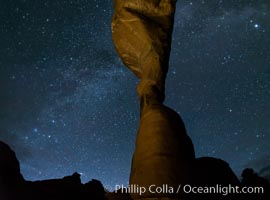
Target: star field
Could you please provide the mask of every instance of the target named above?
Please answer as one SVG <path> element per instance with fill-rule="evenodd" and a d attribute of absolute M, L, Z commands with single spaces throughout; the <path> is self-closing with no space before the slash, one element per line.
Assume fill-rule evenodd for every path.
<path fill-rule="evenodd" d="M 113 2 L 109 0 L 85 1 L 87 0 L 41 1 L 14 0 L 0 2 L 0 139 L 8 143 L 16 152 L 21 164 L 22 172 L 26 180 L 36 180 L 63 177 L 76 171 L 81 174 L 82 181 L 86 182 L 93 178 L 101 180 L 104 185 L 126 184 L 129 178 L 130 166 L 139 120 L 139 105 L 136 94 L 136 84 L 138 80 L 122 65 L 114 50 L 112 41 L 110 24 L 113 11 Z M 270 96 L 270 7 L 268 0 L 185 1 L 177 2 L 170 65 L 166 86 L 166 104 L 178 112 L 184 120 L 188 132 L 193 141 L 197 157 L 204 156 L 218 157 L 227 161 L 239 176 L 244 167 L 252 167 L 258 170 L 270 164 L 270 128 L 269 124 L 270 112 L 269 106 Z"/>

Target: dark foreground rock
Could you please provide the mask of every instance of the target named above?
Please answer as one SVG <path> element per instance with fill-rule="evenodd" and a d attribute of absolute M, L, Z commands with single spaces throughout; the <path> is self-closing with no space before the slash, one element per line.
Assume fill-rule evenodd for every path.
<path fill-rule="evenodd" d="M 100 181 L 94 179 L 85 184 L 81 184 L 80 174 L 75 172 L 73 175 L 65 177 L 61 179 L 55 179 L 40 181 L 25 181 L 20 172 L 20 166 L 15 154 L 8 145 L 0 141 L 0 200 L 64 200 L 68 199 L 81 200 L 133 200 L 128 192 L 115 191 L 117 192 L 106 192 Z M 192 187 L 197 188 L 196 192 L 199 192 L 198 187 L 205 188 L 218 188 L 219 193 L 207 193 L 203 194 L 191 192 L 185 195 L 183 190 L 182 193 L 181 197 L 172 199 L 203 200 L 223 200 L 270 200 L 270 185 L 268 180 L 261 177 L 251 169 L 246 169 L 243 171 L 241 181 L 237 177 L 226 162 L 219 159 L 207 157 L 197 158 L 193 164 L 192 183 L 189 183 Z M 234 187 L 238 187 L 240 192 L 244 188 L 263 188 L 264 194 L 251 193 L 247 194 L 237 194 L 234 192 L 228 192 L 229 186 Z M 151 200 L 168 200 L 171 198 L 156 198 Z M 229 194 L 224 195 L 227 191 Z"/>
<path fill-rule="evenodd" d="M 26 181 L 23 177 L 20 172 L 20 166 L 15 154 L 8 145 L 0 141 L 0 200 L 64 200 L 68 199 L 81 200 L 106 200 L 105 191 L 100 181 L 94 179 L 85 184 L 81 184 L 80 174 L 75 172 L 72 176 L 67 176 L 61 179 L 55 179 L 40 181 Z"/>

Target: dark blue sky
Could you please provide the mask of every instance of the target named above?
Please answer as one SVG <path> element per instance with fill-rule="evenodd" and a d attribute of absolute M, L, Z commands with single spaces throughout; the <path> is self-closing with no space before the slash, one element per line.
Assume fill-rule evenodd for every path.
<path fill-rule="evenodd" d="M 130 166 L 139 119 L 139 105 L 136 94 L 136 78 L 121 63 L 116 54 L 112 43 L 110 26 L 113 4 L 112 0 L 67 0 L 41 1 L 19 0 L 6 1 L 2 0 L 0 6 L 0 139 L 8 143 L 16 152 L 21 164 L 22 173 L 26 179 L 33 180 L 56 178 L 71 174 L 76 171 L 82 174 L 82 180 L 86 182 L 93 178 L 101 180 L 105 185 L 126 184 L 129 177 Z M 188 1 L 184 0 L 177 3 L 171 58 L 166 87 L 166 104 L 173 108 L 182 116 L 188 132 L 194 143 L 197 156 L 211 156 L 221 158 L 229 162 L 234 171 L 239 175 L 242 169 L 248 166 L 253 167 L 258 171 L 263 167 L 270 165 L 270 128 L 269 124 L 270 114 L 270 4 L 268 0 L 215 0 Z"/>

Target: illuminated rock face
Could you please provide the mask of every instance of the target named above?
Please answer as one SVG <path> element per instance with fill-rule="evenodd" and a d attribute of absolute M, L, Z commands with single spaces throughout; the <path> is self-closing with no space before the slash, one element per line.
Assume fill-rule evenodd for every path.
<path fill-rule="evenodd" d="M 116 50 L 123 63 L 135 73 L 144 83 L 149 82 L 156 85 L 162 94 L 164 93 L 164 84 L 167 71 L 171 45 L 171 36 L 173 27 L 173 23 L 176 0 L 114 0 L 114 6 L 115 12 L 113 17 L 112 26 L 112 34 Z M 138 87 L 138 91 L 140 96 L 142 95 L 144 87 L 140 84 L 141 87 Z"/>
<path fill-rule="evenodd" d="M 130 176 L 130 184 L 137 184 L 146 188 L 148 188 L 154 184 L 158 186 L 166 185 L 174 188 L 175 192 L 180 184 L 184 184 L 191 183 L 192 167 L 192 163 L 195 158 L 193 146 L 189 137 L 187 136 L 184 125 L 179 115 L 171 109 L 161 104 L 151 105 L 144 106 L 140 121 L 136 144 L 136 148 L 133 156 L 131 173 Z M 164 196 L 168 195 L 171 196 L 171 194 L 163 194 L 163 192 L 159 194 L 144 193 L 145 196 Z"/>
<path fill-rule="evenodd" d="M 169 58 L 171 46 L 171 38 L 173 27 L 176 0 L 114 0 L 114 6 L 115 12 L 113 17 L 112 26 L 112 34 L 115 47 L 118 54 L 123 62 L 140 80 L 137 90 L 141 104 L 141 116 L 134 155 L 133 154 L 132 167 L 130 177 L 130 184 L 134 184 L 147 188 L 152 185 L 161 186 L 165 184 L 172 187 L 177 188 L 179 184 L 190 183 L 191 164 L 195 158 L 193 146 L 191 141 L 187 134 L 183 123 L 179 115 L 171 109 L 163 105 L 165 85 L 165 80 L 168 69 Z M 153 194 L 147 190 L 141 197 L 133 193 L 133 198 L 159 197 L 176 196 L 171 194 L 157 193 Z"/>

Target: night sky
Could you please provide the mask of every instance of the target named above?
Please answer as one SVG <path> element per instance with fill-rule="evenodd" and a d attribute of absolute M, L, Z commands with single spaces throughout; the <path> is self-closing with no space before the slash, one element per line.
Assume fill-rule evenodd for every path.
<path fill-rule="evenodd" d="M 124 67 L 114 50 L 110 28 L 113 4 L 111 0 L 0 0 L 0 139 L 6 142 L 14 149 L 21 164 L 21 170 L 26 180 L 35 180 L 64 177 L 76 171 L 81 173 L 82 182 L 86 182 L 93 178 L 101 180 L 104 185 L 127 184 L 129 178 L 130 166 L 139 120 L 139 104 L 136 93 L 136 85 L 138 81 L 132 73 Z M 208 156 L 222 158 L 229 163 L 238 176 L 245 167 L 252 167 L 258 171 L 262 168 L 270 165 L 270 25 L 270 0 L 203 0 L 193 1 L 179 0 L 177 6 L 170 64 L 166 87 L 166 104 L 178 112 L 184 120 L 188 132 L 193 141 L 197 157 Z"/>

